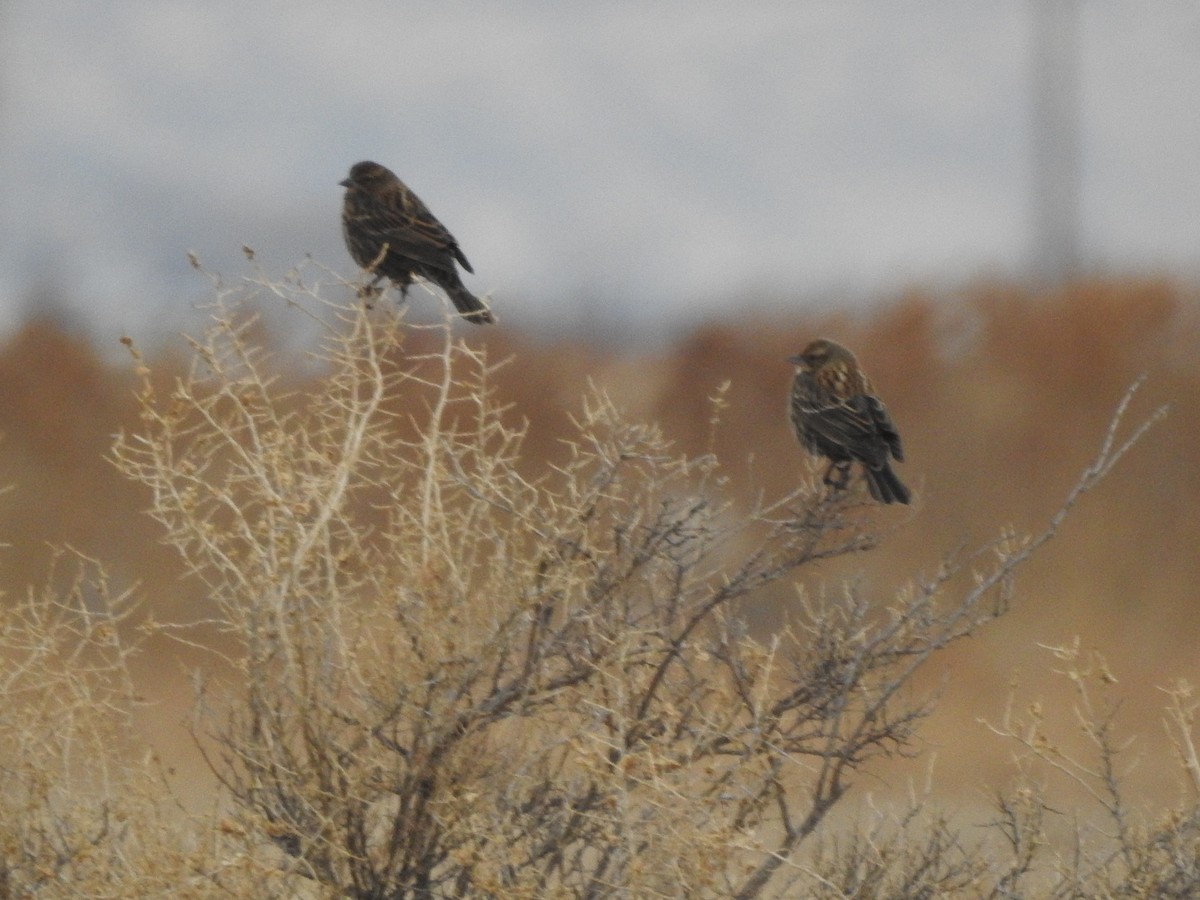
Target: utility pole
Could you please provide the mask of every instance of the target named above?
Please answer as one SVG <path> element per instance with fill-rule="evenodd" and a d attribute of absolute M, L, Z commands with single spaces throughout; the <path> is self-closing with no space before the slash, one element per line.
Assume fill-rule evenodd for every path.
<path fill-rule="evenodd" d="M 1080 115 L 1078 7 L 1076 0 L 1030 0 L 1033 30 L 1031 67 L 1032 80 L 1032 275 L 1041 283 L 1060 283 L 1076 275 L 1080 267 L 1080 152 L 1079 119 Z"/>

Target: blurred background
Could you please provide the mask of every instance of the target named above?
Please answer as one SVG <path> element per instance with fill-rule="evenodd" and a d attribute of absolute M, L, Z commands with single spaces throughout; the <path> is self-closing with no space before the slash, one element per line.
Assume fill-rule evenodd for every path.
<path fill-rule="evenodd" d="M 517 359 L 501 374 L 502 392 L 530 422 L 529 466 L 552 460 L 588 377 L 599 381 L 633 416 L 658 419 L 688 452 L 707 446 L 710 395 L 732 382 L 719 453 L 753 485 L 782 491 L 808 471 L 784 417 L 788 354 L 819 333 L 853 346 L 892 410 L 909 452 L 900 474 L 921 494 L 916 509 L 878 511 L 891 535 L 882 549 L 853 564 L 882 595 L 959 547 L 988 540 L 1004 525 L 1036 529 L 1056 508 L 1098 446 L 1110 413 L 1130 380 L 1147 373 L 1134 416 L 1171 402 L 1172 414 L 1080 509 L 1022 580 L 1016 609 L 982 639 L 944 656 L 930 683 L 943 687 L 943 705 L 924 737 L 947 789 L 972 791 L 1007 778 L 1009 750 L 976 722 L 999 716 L 1014 678 L 1026 697 L 1057 696 L 1068 732 L 1070 693 L 1056 694 L 1045 646 L 1079 640 L 1109 656 L 1139 748 L 1161 761 L 1160 686 L 1177 676 L 1200 680 L 1200 529 L 1195 511 L 1200 500 L 1200 164 L 1200 7 L 1190 3 L 932 0 L 920 4 L 820 3 L 322 3 L 0 0 L 0 483 L 15 486 L 0 501 L 7 592 L 44 579 L 49 543 L 68 542 L 108 563 L 117 579 L 140 585 L 157 616 L 182 616 L 203 603 L 142 512 L 148 501 L 104 460 L 114 431 L 136 425 L 130 371 L 117 339 L 128 334 L 168 373 L 187 364 L 180 331 L 201 328 L 212 287 L 187 264 L 189 250 L 232 285 L 248 273 L 243 244 L 270 277 L 311 258 L 334 278 L 355 273 L 340 240 L 341 179 L 352 162 L 370 157 L 395 169 L 455 234 L 476 269 L 467 286 L 491 297 L 502 324 L 460 332 Z M 203 782 L 182 728 L 191 658 L 175 646 L 151 644 L 144 659 L 146 732 L 177 766 L 183 791 Z M 1175 796 L 1169 765 L 1139 770 L 1150 797 Z M 788 598 L 767 598 L 756 614 L 765 629 Z M 281 345 L 289 341 L 287 316 L 270 320 Z M 433 315 L 434 303 L 416 292 L 416 315 Z"/>
<path fill-rule="evenodd" d="M 52 289 L 66 312 L 108 337 L 121 326 L 140 338 L 172 335 L 203 288 L 186 264 L 187 249 L 217 271 L 231 271 L 247 243 L 281 272 L 306 254 L 348 273 L 339 230 L 340 180 L 356 160 L 374 158 L 400 173 L 459 239 L 478 273 L 469 285 L 494 295 L 508 325 L 525 329 L 657 338 L 705 319 L 869 301 L 905 285 L 952 285 L 982 275 L 1015 279 L 1070 270 L 1196 274 L 1200 199 L 1200 12 L 1193 3 L 929 0 L 918 4 L 756 2 L 736 6 L 712 2 L 447 4 L 427 2 L 192 3 L 157 0 L 0 0 L 0 163 L 6 193 L 0 220 L 0 322 L 11 328 Z"/>

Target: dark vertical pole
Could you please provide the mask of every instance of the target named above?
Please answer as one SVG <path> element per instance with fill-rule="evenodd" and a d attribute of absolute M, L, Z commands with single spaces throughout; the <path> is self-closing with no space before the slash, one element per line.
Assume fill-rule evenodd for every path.
<path fill-rule="evenodd" d="M 1079 220 L 1080 175 L 1078 31 L 1077 0 L 1030 0 L 1033 15 L 1032 66 L 1032 270 L 1035 278 L 1044 282 L 1059 283 L 1075 275 L 1080 267 Z"/>

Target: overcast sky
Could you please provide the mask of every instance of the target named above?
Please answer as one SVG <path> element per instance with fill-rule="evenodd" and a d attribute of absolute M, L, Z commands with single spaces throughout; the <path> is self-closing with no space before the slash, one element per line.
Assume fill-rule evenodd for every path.
<path fill-rule="evenodd" d="M 355 271 L 340 241 L 340 180 L 352 162 L 370 157 L 395 169 L 455 234 L 477 271 L 467 285 L 492 295 L 507 325 L 570 328 L 615 324 L 649 333 L 695 316 L 742 315 L 732 303 L 806 304 L 883 295 L 917 284 L 950 284 L 980 275 L 1023 276 L 1031 260 L 1031 0 L 923 0 L 919 2 L 574 2 L 438 3 L 208 0 L 0 0 L 0 168 L 6 191 L 0 214 L 0 328 L 12 327 L 38 290 L 54 290 L 101 335 L 155 336 L 183 326 L 205 285 L 185 262 L 188 249 L 232 280 L 246 271 L 240 245 L 254 246 L 267 269 L 280 272 L 309 255 L 347 276 Z M 1197 275 L 1200 249 L 1200 3 L 1088 0 L 1080 5 L 1078 48 L 1082 254 L 1091 269 Z"/>

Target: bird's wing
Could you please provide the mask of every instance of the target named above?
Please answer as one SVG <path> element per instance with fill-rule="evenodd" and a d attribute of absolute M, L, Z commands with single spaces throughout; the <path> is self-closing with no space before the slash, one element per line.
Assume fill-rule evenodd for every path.
<path fill-rule="evenodd" d="M 879 400 L 867 395 L 855 395 L 844 400 L 836 398 L 824 391 L 817 389 L 798 393 L 794 400 L 797 415 L 803 419 L 805 428 L 821 443 L 842 448 L 851 456 L 876 467 L 886 459 L 886 452 L 881 444 L 874 406 Z"/>
<path fill-rule="evenodd" d="M 879 436 L 887 446 L 894 458 L 898 461 L 903 461 L 903 449 L 899 434 L 885 406 L 878 397 L 867 394 L 864 398 L 876 431 Z"/>
<path fill-rule="evenodd" d="M 397 192 L 387 199 L 391 202 L 365 204 L 356 217 L 356 225 L 374 240 L 389 244 L 389 252 L 416 262 L 440 268 L 453 267 L 452 257 L 456 258 L 471 272 L 452 235 L 433 215 L 414 193 L 406 189 Z"/>

